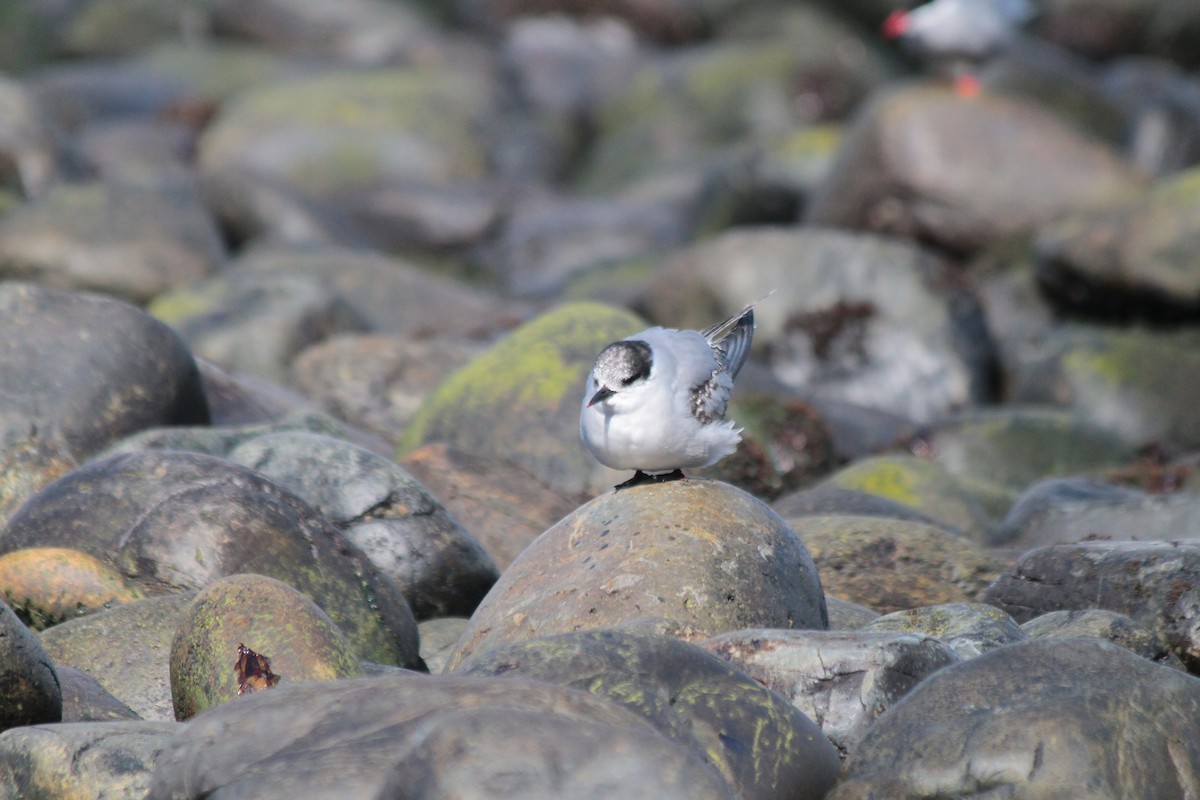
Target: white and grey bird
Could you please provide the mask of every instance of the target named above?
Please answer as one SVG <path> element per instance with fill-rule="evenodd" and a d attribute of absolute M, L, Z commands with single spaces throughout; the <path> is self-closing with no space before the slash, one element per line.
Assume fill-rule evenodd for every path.
<path fill-rule="evenodd" d="M 883 33 L 889 39 L 895 39 L 928 64 L 936 72 L 946 73 L 961 94 L 976 94 L 979 90 L 976 72 L 981 64 L 1005 50 L 1015 42 L 1019 31 L 1035 14 L 1036 6 L 1029 0 L 917 0 L 912 8 L 893 11 L 883 22 Z"/>
<path fill-rule="evenodd" d="M 681 330 L 653 327 L 603 348 L 588 378 L 580 416 L 580 432 L 584 445 L 601 464 L 619 470 L 635 470 L 635 476 L 617 489 L 647 481 L 659 481 L 682 477 L 681 468 L 706 467 L 735 452 L 742 431 L 725 417 L 735 378 L 748 355 L 754 328 L 753 306 L 748 306 L 739 313 L 702 331 Z"/>

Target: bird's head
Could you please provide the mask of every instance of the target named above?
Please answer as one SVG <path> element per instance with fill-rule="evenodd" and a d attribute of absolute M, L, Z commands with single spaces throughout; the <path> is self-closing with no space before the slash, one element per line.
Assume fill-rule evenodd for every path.
<path fill-rule="evenodd" d="M 622 340 L 609 345 L 597 357 L 592 373 L 593 384 L 589 389 L 594 392 L 586 404 L 586 408 L 600 403 L 625 390 L 638 385 L 649 377 L 653 365 L 652 350 L 644 340 Z"/>
<path fill-rule="evenodd" d="M 885 19 L 881 26 L 884 37 L 889 40 L 894 40 L 899 38 L 905 34 L 908 30 L 910 25 L 910 12 L 904 9 L 895 9 Z"/>

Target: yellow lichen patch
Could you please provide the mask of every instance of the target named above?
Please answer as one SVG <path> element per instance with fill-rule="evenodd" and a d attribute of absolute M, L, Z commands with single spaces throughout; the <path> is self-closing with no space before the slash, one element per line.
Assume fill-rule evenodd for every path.
<path fill-rule="evenodd" d="M 143 595 L 137 587 L 129 585 L 118 571 L 82 551 L 66 548 L 47 548 L 18 549 L 0 557 L 0 589 L 6 602 L 38 629 L 96 610 L 140 599 Z"/>
<path fill-rule="evenodd" d="M 222 284 L 214 281 L 170 290 L 160 295 L 149 304 L 147 311 L 154 317 L 167 324 L 175 324 L 210 310 L 219 299 L 224 289 Z"/>
<path fill-rule="evenodd" d="M 833 482 L 842 488 L 855 489 L 884 497 L 904 505 L 915 506 L 919 505 L 918 478 L 911 464 L 892 459 L 880 458 L 862 462 L 854 467 L 843 471 L 833 478 Z"/>
<path fill-rule="evenodd" d="M 607 343 L 636 331 L 642 323 L 633 314 L 596 303 L 575 303 L 557 308 L 523 325 L 447 379 L 422 407 L 402 438 L 400 451 L 408 451 L 430 441 L 448 441 L 463 445 L 475 444 L 462 438 L 469 435 L 465 424 L 471 417 L 499 421 L 513 419 L 514 411 L 544 419 L 566 402 L 574 407 L 595 354 Z"/>

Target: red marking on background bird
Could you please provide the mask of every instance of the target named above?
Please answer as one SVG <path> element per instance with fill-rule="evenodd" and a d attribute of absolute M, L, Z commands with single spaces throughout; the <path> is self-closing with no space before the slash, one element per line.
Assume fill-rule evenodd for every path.
<path fill-rule="evenodd" d="M 891 12 L 887 17 L 882 24 L 882 31 L 885 37 L 889 39 L 896 39 L 905 33 L 909 26 L 909 15 L 906 11 L 897 9 Z"/>

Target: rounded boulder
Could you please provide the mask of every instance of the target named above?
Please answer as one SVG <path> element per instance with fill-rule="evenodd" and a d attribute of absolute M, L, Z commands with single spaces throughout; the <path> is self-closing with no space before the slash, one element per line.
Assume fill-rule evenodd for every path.
<path fill-rule="evenodd" d="M 474 614 L 450 663 L 450 669 L 472 654 L 503 645 L 587 628 L 620 627 L 672 634 L 688 640 L 746 627 L 826 629 L 829 621 L 820 579 L 805 544 L 774 511 L 747 493 L 721 482 L 688 479 L 660 484 L 648 484 L 607 493 L 582 506 L 541 535 L 508 568 Z"/>

